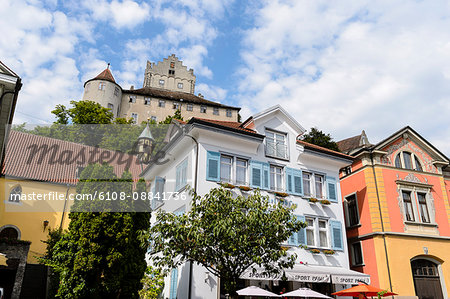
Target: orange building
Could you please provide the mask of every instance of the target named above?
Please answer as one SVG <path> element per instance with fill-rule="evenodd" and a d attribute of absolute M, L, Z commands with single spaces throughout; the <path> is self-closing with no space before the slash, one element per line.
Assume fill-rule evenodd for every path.
<path fill-rule="evenodd" d="M 410 127 L 405 127 L 382 141 L 374 145 L 370 144 L 364 131 L 360 135 L 337 142 L 342 151 L 355 157 L 353 164 L 341 170 L 341 186 L 345 215 L 349 252 L 352 269 L 371 275 L 372 284 L 399 294 L 400 298 L 448 298 L 450 294 L 450 175 L 449 159 Z"/>

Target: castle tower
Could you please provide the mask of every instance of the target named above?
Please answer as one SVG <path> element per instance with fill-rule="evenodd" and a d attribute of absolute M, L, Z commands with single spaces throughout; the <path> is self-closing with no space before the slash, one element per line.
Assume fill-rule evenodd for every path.
<path fill-rule="evenodd" d="M 195 76 L 192 69 L 188 70 L 176 56 L 173 53 L 172 55 L 155 64 L 148 61 L 145 72 L 143 88 L 148 87 L 159 88 L 174 91 L 179 91 L 194 94 L 196 77 Z"/>
<path fill-rule="evenodd" d="M 115 117 L 119 117 L 118 116 L 120 112 L 120 107 L 122 96 L 122 89 L 115 81 L 108 64 L 108 67 L 97 76 L 96 77 L 85 82 L 84 89 L 83 100 L 89 100 L 98 103 L 104 107 L 111 109 Z"/>

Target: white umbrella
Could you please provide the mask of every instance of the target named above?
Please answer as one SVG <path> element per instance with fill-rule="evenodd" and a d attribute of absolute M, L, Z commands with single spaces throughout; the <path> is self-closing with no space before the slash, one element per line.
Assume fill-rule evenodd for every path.
<path fill-rule="evenodd" d="M 317 298 L 332 298 L 312 290 L 308 288 L 300 288 L 296 290 L 291 292 L 286 293 L 281 296 L 286 297 L 298 297 Z"/>
<path fill-rule="evenodd" d="M 250 286 L 248 287 L 237 291 L 237 292 L 239 296 L 253 296 L 272 297 L 281 297 L 281 296 L 274 293 L 270 292 L 258 287 L 254 286 Z"/>

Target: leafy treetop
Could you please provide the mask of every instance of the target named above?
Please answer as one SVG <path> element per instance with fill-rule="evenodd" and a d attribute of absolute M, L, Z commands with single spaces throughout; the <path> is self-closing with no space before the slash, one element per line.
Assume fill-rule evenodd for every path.
<path fill-rule="evenodd" d="M 314 127 L 308 132 L 308 133 L 302 136 L 302 140 L 306 142 L 310 143 L 330 149 L 336 151 L 340 151 L 337 144 L 333 139 L 330 134 L 326 134 L 320 130 Z"/>

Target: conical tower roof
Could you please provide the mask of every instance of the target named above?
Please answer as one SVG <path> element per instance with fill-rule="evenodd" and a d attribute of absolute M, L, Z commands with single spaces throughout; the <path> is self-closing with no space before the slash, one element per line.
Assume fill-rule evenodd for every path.
<path fill-rule="evenodd" d="M 102 80 L 111 82 L 115 84 L 120 87 L 116 82 L 109 68 L 109 65 L 108 63 L 108 67 L 99 74 L 94 78 L 87 80 L 84 85 L 85 85 L 89 82 L 95 80 Z"/>

